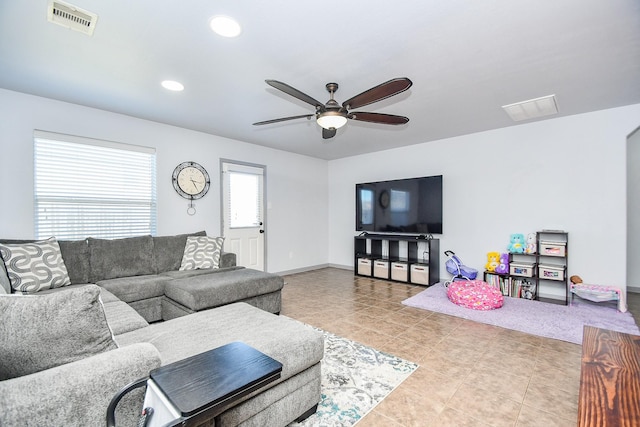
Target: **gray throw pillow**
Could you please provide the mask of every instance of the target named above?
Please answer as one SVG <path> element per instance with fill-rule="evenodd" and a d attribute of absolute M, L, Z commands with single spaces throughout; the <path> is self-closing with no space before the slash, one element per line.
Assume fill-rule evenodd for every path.
<path fill-rule="evenodd" d="M 65 364 L 117 348 L 108 325 L 102 304 L 99 298 L 100 288 L 94 284 L 80 287 L 65 289 L 53 293 L 40 295 L 0 295 L 0 380 L 18 377 Z"/>
<path fill-rule="evenodd" d="M 13 289 L 25 293 L 34 293 L 44 289 L 57 288 L 71 284 L 67 270 L 61 255 L 60 246 L 54 237 L 46 240 L 29 243 L 11 244 L 0 244 L 0 256 L 4 262 L 9 280 Z"/>
<path fill-rule="evenodd" d="M 224 241 L 224 237 L 188 236 L 186 242 L 182 262 L 179 270 L 191 270 L 200 269 L 219 268 L 220 258 Z"/>

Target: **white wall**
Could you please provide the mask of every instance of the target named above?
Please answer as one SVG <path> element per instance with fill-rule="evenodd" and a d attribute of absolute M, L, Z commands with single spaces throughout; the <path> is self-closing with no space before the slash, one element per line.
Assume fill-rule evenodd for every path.
<path fill-rule="evenodd" d="M 268 270 L 277 273 L 328 264 L 353 266 L 355 183 L 378 180 L 442 174 L 444 178 L 444 233 L 441 237 L 441 251 L 452 249 L 469 265 L 482 269 L 488 251 L 506 249 L 509 233 L 533 231 L 544 228 L 561 228 L 570 232 L 570 253 L 569 274 L 580 274 L 586 282 L 624 286 L 626 282 L 626 138 L 640 123 L 640 104 L 586 114 L 548 120 L 327 162 L 202 133 L 85 107 L 0 89 L 0 235 L 4 238 L 29 238 L 33 236 L 33 130 L 37 129 L 153 147 L 157 150 L 158 184 L 158 233 L 162 235 L 205 229 L 212 235 L 220 233 L 219 158 L 267 165 L 267 208 Z M 176 194 L 170 182 L 171 171 L 183 160 L 196 160 L 206 167 L 213 179 L 211 192 L 196 204 L 198 212 L 193 218 L 186 214 L 187 202 Z M 440 275 L 447 277 L 444 265 Z"/>
<path fill-rule="evenodd" d="M 569 274 L 578 274 L 588 283 L 610 284 L 624 287 L 626 283 L 626 182 L 625 163 L 626 138 L 640 123 L 640 104 L 631 106 L 548 120 L 337 160 L 329 162 L 329 260 L 331 264 L 353 266 L 355 183 L 362 182 L 443 174 L 444 219 L 440 245 L 441 251 L 452 249 L 466 264 L 482 271 L 489 251 L 506 251 L 510 233 L 520 232 L 525 233 L 543 229 L 564 229 L 570 233 Z M 444 267 L 445 256 L 441 254 L 441 277 L 449 277 Z"/>
<path fill-rule="evenodd" d="M 0 235 L 4 238 L 32 238 L 34 233 L 33 218 L 33 130 L 36 129 L 157 148 L 158 235 L 163 235 L 195 231 L 205 229 L 209 235 L 218 235 L 220 231 L 220 208 L 219 159 L 222 158 L 267 165 L 267 270 L 274 272 L 289 271 L 327 263 L 327 161 L 266 148 L 211 135 L 104 111 L 0 89 Z M 189 217 L 186 212 L 188 202 L 177 195 L 171 184 L 171 174 L 177 163 L 191 159 L 202 164 L 211 173 L 212 185 L 209 194 L 196 202 L 197 214 Z M 312 232 L 313 245 L 305 236 Z"/>
<path fill-rule="evenodd" d="M 640 293 L 640 126 L 633 134 L 628 137 L 627 146 L 627 255 L 627 266 L 628 290 L 635 292 Z"/>

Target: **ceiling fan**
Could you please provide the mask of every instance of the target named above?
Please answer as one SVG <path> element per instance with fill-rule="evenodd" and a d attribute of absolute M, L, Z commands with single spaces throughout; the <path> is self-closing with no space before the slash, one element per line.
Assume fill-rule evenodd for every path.
<path fill-rule="evenodd" d="M 412 86 L 412 81 L 407 78 L 395 78 L 365 91 L 347 100 L 340 105 L 333 97 L 339 87 L 337 83 L 327 83 L 326 88 L 330 95 L 329 101 L 325 104 L 286 84 L 275 80 L 264 80 L 267 84 L 283 92 L 315 107 L 316 113 L 287 117 L 253 123 L 253 125 L 262 125 L 302 118 L 310 119 L 315 116 L 317 122 L 322 128 L 322 135 L 325 140 L 336 136 L 336 130 L 346 124 L 348 119 L 382 124 L 397 125 L 404 124 L 410 121 L 407 117 L 389 114 L 366 112 L 350 112 L 349 109 L 358 108 L 385 99 L 405 91 Z"/>

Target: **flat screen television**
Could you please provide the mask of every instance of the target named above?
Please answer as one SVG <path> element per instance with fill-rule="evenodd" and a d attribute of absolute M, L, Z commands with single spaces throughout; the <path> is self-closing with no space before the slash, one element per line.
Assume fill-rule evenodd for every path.
<path fill-rule="evenodd" d="M 442 184 L 442 175 L 434 176 L 356 184 L 356 230 L 368 232 L 423 234 L 442 234 L 443 213 Z"/>

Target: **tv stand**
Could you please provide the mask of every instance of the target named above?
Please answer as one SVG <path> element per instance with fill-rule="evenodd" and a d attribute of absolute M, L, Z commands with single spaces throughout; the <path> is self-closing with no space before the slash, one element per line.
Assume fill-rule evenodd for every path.
<path fill-rule="evenodd" d="M 430 235 L 414 235 L 378 234 L 366 233 L 354 237 L 354 273 L 358 276 L 371 277 L 398 282 L 429 286 L 439 282 L 439 275 L 440 267 L 439 240 L 434 238 Z"/>

